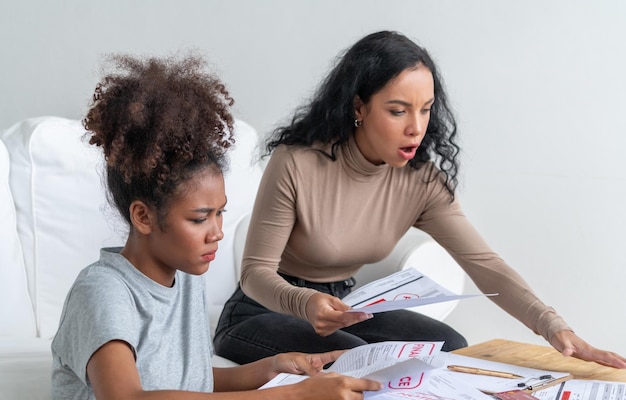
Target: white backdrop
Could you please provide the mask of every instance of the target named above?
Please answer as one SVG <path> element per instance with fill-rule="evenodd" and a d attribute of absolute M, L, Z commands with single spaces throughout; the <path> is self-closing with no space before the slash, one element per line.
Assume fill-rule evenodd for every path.
<path fill-rule="evenodd" d="M 593 344 L 626 354 L 626 302 L 623 295 L 626 272 L 623 255 L 626 219 L 626 158 L 621 155 L 626 145 L 626 45 L 626 2 L 615 0 L 527 0 L 519 3 L 496 0 L 449 1 L 295 0 L 177 0 L 107 0 L 28 1 L 4 0 L 0 5 L 0 130 L 26 117 L 50 115 L 81 119 L 98 77 L 103 54 L 110 52 L 163 55 L 182 49 L 198 49 L 209 58 L 236 98 L 236 115 L 264 133 L 289 116 L 291 110 L 310 94 L 338 52 L 365 34 L 380 29 L 399 30 L 429 49 L 441 68 L 459 120 L 463 153 L 461 198 L 468 216 L 503 258 L 518 269 L 545 302 L 555 307 L 579 334 Z M 543 344 L 541 339 L 486 300 L 471 299 L 461 303 L 447 321 L 474 343 L 498 337 Z M 469 284 L 467 293 L 477 290 Z"/>

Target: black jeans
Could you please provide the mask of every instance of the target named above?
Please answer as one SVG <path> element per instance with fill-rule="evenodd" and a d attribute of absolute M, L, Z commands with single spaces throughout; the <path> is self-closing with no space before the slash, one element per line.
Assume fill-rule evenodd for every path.
<path fill-rule="evenodd" d="M 277 313 L 269 310 L 250 298 L 238 287 L 226 304 L 218 322 L 214 343 L 216 354 L 238 363 L 243 364 L 280 353 L 293 351 L 311 353 L 325 352 L 340 349 L 349 349 L 363 344 L 386 341 L 444 341 L 443 351 L 448 351 L 467 346 L 465 338 L 453 329 L 442 322 L 409 310 L 399 310 L 374 314 L 372 318 L 337 331 L 326 337 L 319 336 L 308 321 L 290 315 Z M 354 283 L 354 279 L 329 283 L 315 283 L 283 275 L 288 282 L 298 286 L 308 287 L 341 298 L 349 294 Z"/>

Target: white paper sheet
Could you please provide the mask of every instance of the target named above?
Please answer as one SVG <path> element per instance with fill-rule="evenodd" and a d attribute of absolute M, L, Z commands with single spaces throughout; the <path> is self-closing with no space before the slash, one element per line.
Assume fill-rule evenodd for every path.
<path fill-rule="evenodd" d="M 444 368 L 441 373 L 446 376 L 451 380 L 462 380 L 467 384 L 479 390 L 490 393 L 494 393 L 527 388 L 527 387 L 553 379 L 565 377 L 570 374 L 564 372 L 544 370 L 517 366 L 510 364 L 502 363 L 465 356 L 452 353 L 448 353 L 445 363 L 445 368 L 449 365 L 459 365 L 511 373 L 524 377 L 513 379 L 473 374 L 451 371 Z M 553 378 L 545 379 L 539 379 L 541 376 L 551 375 Z M 524 386 L 519 386 L 519 384 L 524 384 Z"/>
<path fill-rule="evenodd" d="M 415 373 L 412 379 L 424 372 L 434 368 L 432 364 L 440 352 L 443 342 L 428 342 L 424 341 L 414 342 L 389 341 L 364 345 L 352 349 L 342 354 L 325 372 L 335 372 L 358 378 L 366 377 L 383 382 L 392 381 L 398 377 L 405 377 Z M 307 377 L 299 375 L 280 374 L 261 388 L 284 385 L 299 382 Z M 399 364 L 409 360 L 419 360 L 419 364 Z M 400 367 L 391 368 L 397 365 Z"/>
<path fill-rule="evenodd" d="M 401 392 L 389 391 L 381 393 L 379 392 L 367 392 L 364 397 L 366 400 L 389 400 L 408 399 L 431 400 L 493 400 L 493 397 L 487 395 L 473 388 L 458 380 L 454 381 L 443 375 L 438 374 L 436 371 L 432 371 L 426 384 L 421 390 L 410 392 Z"/>
<path fill-rule="evenodd" d="M 533 393 L 533 396 L 543 400 L 626 400 L 626 383 L 618 382 L 595 380 L 584 380 L 572 379 L 555 386 Z"/>
<path fill-rule="evenodd" d="M 415 342 L 388 341 L 359 346 L 348 351 L 341 355 L 328 369 L 329 372 L 336 372 L 346 374 L 357 377 L 365 376 L 370 372 L 364 373 L 358 371 L 364 371 L 369 368 L 375 368 L 380 365 L 386 364 L 390 365 L 405 360 L 416 358 L 428 364 L 433 364 L 434 359 L 440 352 L 444 342 L 440 341 L 436 342 L 419 341 Z"/>
<path fill-rule="evenodd" d="M 403 309 L 430 304 L 481 296 L 493 296 L 498 294 L 456 295 L 413 268 L 409 268 L 362 286 L 341 300 L 353 308 L 347 312 L 360 312 L 375 313 Z"/>
<path fill-rule="evenodd" d="M 440 374 L 445 354 L 440 352 L 443 342 L 382 342 L 357 347 L 341 355 L 326 372 L 335 372 L 354 377 L 372 379 L 383 383 L 383 388 L 376 392 L 365 392 L 364 399 L 388 400 L 405 398 L 414 399 L 448 400 L 452 399 L 481 400 L 492 398 L 459 381 L 451 381 L 445 376 Z M 308 378 L 300 375 L 280 374 L 260 389 L 296 383 Z"/>

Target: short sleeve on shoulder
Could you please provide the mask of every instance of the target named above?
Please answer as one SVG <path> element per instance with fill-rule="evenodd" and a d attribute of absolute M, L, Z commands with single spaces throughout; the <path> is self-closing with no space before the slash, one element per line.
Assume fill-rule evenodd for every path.
<path fill-rule="evenodd" d="M 63 366 L 72 370 L 77 377 L 86 384 L 86 366 L 92 355 L 102 346 L 111 340 L 121 340 L 127 342 L 135 352 L 140 332 L 135 303 L 128 287 L 120 277 L 97 268 L 89 271 L 83 271 L 70 290 L 68 294 L 58 330 L 52 344 L 53 353 L 60 358 L 60 362 Z"/>

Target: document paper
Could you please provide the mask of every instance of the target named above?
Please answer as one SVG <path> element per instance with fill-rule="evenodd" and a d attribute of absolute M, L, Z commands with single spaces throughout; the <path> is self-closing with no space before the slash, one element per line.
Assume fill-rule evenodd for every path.
<path fill-rule="evenodd" d="M 413 268 L 408 268 L 360 287 L 341 300 L 353 308 L 347 312 L 360 312 L 375 313 L 402 309 L 448 301 L 480 296 L 493 296 L 497 294 L 457 295 L 437 283 Z"/>
<path fill-rule="evenodd" d="M 409 342 L 391 341 L 364 345 L 350 350 L 341 355 L 326 372 L 334 372 L 357 378 L 365 378 L 375 380 L 383 383 L 383 389 L 376 392 L 365 392 L 365 399 L 371 399 L 382 400 L 406 398 L 441 400 L 446 399 L 484 400 L 491 398 L 476 390 L 461 383 L 451 382 L 436 373 L 438 364 L 443 364 L 440 351 L 444 342 Z M 308 378 L 307 376 L 288 374 L 283 373 L 277 376 L 260 389 L 296 383 Z"/>
<path fill-rule="evenodd" d="M 449 353 L 445 362 L 446 367 L 449 365 L 459 365 L 483 369 L 512 373 L 523 377 L 513 379 L 451 371 L 446 369 L 442 373 L 452 380 L 456 380 L 461 379 L 473 387 L 487 393 L 495 393 L 513 390 L 525 389 L 541 383 L 545 383 L 552 379 L 566 378 L 571 374 L 563 372 L 545 370 L 523 367 L 505 363 L 502 363 Z M 550 378 L 541 378 L 545 376 L 550 376 Z"/>
<path fill-rule="evenodd" d="M 534 396 L 543 400 L 626 400 L 626 383 L 597 380 L 585 380 L 573 379 L 555 386 L 533 393 Z"/>

